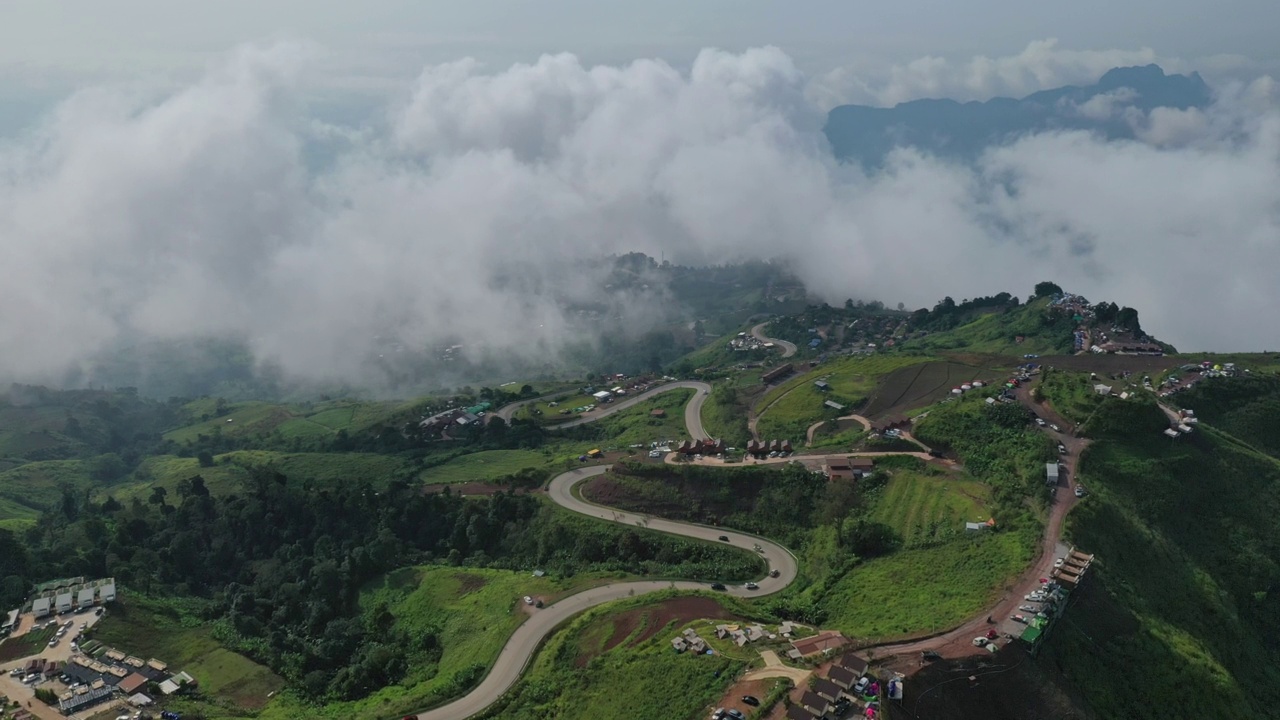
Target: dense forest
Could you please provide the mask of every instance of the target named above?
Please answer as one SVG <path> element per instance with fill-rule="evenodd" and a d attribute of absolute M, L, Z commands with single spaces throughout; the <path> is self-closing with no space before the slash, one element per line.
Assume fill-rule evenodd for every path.
<path fill-rule="evenodd" d="M 174 498 L 158 487 L 147 501 L 86 503 L 69 493 L 57 510 L 46 514 L 26 536 L 26 549 L 10 533 L 0 531 L 0 569 L 4 591 L 21 594 L 34 580 L 60 576 L 113 576 L 135 592 L 205 598 L 209 619 L 218 621 L 223 641 L 278 671 L 300 689 L 318 698 L 351 699 L 401 678 L 411 657 L 439 653 L 439 639 L 429 634 L 399 638 L 390 633 L 392 619 L 383 608 L 362 612 L 357 603 L 361 587 L 385 572 L 408 565 L 434 563 L 516 569 L 541 568 L 566 575 L 594 569 L 648 575 L 741 579 L 763 572 L 760 560 L 737 551 L 572 516 L 528 495 L 500 493 L 484 499 L 462 498 L 449 493 L 427 494 L 398 481 L 379 491 L 364 483 L 322 488 L 292 486 L 284 476 L 264 469 L 239 494 L 212 497 L 198 475 L 183 483 Z"/>

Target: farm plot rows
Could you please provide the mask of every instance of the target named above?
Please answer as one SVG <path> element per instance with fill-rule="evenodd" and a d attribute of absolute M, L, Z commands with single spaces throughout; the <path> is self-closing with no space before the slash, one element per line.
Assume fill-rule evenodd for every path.
<path fill-rule="evenodd" d="M 949 361 L 936 361 L 897 369 L 885 376 L 867 406 L 864 414 L 869 418 L 876 419 L 932 404 L 947 396 L 953 387 L 975 380 L 993 380 L 999 377 L 998 371 L 989 367 L 980 367 Z"/>

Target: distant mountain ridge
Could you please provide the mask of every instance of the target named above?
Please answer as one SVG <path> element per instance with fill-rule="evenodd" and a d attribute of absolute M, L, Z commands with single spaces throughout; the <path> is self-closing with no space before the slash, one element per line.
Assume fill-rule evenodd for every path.
<path fill-rule="evenodd" d="M 1160 106 L 1181 109 L 1206 107 L 1211 99 L 1211 90 L 1198 73 L 1168 75 L 1156 64 L 1146 66 L 1115 68 L 1105 73 L 1095 85 L 1067 86 L 1037 92 L 1020 99 L 999 97 L 983 102 L 960 102 L 948 99 L 924 99 L 901 103 L 891 109 L 847 104 L 830 110 L 824 131 L 837 158 L 874 166 L 882 163 L 887 153 L 895 147 L 912 146 L 943 157 L 971 160 L 988 147 L 1028 133 L 1054 129 L 1080 129 L 1100 132 L 1110 139 L 1134 138 L 1134 131 L 1124 112 L 1130 108 L 1147 112 Z"/>

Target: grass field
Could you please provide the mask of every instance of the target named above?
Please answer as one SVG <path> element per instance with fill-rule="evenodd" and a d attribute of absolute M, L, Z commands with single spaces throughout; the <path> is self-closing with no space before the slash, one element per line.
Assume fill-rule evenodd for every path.
<path fill-rule="evenodd" d="M 166 662 L 173 671 L 185 670 L 198 681 L 203 692 L 245 709 L 259 708 L 267 703 L 267 696 L 283 688 L 283 681 L 269 669 L 223 647 L 213 638 L 211 626 L 164 603 L 128 594 L 93 628 L 91 636 L 106 645 L 143 658 L 156 658 Z"/>
<path fill-rule="evenodd" d="M 527 450 L 490 450 L 464 455 L 437 466 L 424 469 L 419 474 L 420 481 L 428 484 L 441 483 L 457 483 L 484 480 L 490 480 L 514 473 L 527 467 L 539 467 L 548 464 L 549 458 L 544 453 Z"/>
<path fill-rule="evenodd" d="M 757 428 L 761 438 L 803 440 L 806 429 L 817 420 L 855 412 L 876 389 L 882 378 L 901 368 L 926 362 L 927 358 L 912 356 L 888 355 L 874 355 L 865 357 L 842 358 L 820 366 L 814 370 L 784 383 L 768 392 L 757 404 L 761 413 Z M 822 404 L 829 399 L 846 406 L 842 412 L 829 409 Z M 821 379 L 828 383 L 830 390 L 826 392 L 820 391 L 813 383 Z"/>
<path fill-rule="evenodd" d="M 479 717 L 491 719 L 536 720 L 555 718 L 562 720 L 597 720 L 601 718 L 693 718 L 717 699 L 747 663 L 720 655 L 674 654 L 669 640 L 690 622 L 675 619 L 647 639 L 634 643 L 628 640 L 582 664 L 578 662 L 585 648 L 599 649 L 602 642 L 619 629 L 633 639 L 644 629 L 631 630 L 624 616 L 654 605 L 657 597 L 611 603 L 583 614 L 549 639 L 521 681 L 498 705 Z M 693 623 L 704 632 L 703 624 Z"/>
<path fill-rule="evenodd" d="M 865 408 L 864 415 L 873 419 L 893 414 L 905 414 L 908 410 L 929 405 L 946 397 L 954 387 L 978 379 L 989 381 L 1000 378 L 1000 370 L 986 366 L 977 366 L 948 361 L 934 361 L 898 369 L 885 375 Z"/>
<path fill-rule="evenodd" d="M 551 598 L 600 582 L 599 576 L 584 574 L 571 579 L 534 578 L 527 572 L 436 567 L 421 567 L 398 570 L 361 592 L 361 605 L 367 607 L 386 602 L 399 627 L 412 633 L 427 632 L 437 635 L 443 651 L 438 663 L 412 664 L 403 683 L 381 689 L 360 701 L 333 703 L 320 708 L 305 704 L 287 692 L 276 698 L 259 716 L 265 720 L 292 720 L 299 717 L 383 720 L 428 707 L 461 693 L 469 683 L 461 680 L 477 681 L 496 658 L 505 641 L 525 617 L 521 600 L 524 595 Z"/>
<path fill-rule="evenodd" d="M 589 395 L 579 393 L 572 389 L 546 400 L 530 404 L 520 408 L 514 417 L 521 419 L 535 419 L 542 423 L 554 424 L 572 419 L 578 415 L 572 412 L 575 408 L 583 407 L 596 402 L 595 398 Z M 561 413 L 566 410 L 571 412 Z M 555 406 L 550 405 L 555 402 Z"/>
<path fill-rule="evenodd" d="M 89 478 L 87 461 L 75 460 L 54 460 L 28 463 L 0 473 L 0 517 L 11 518 L 34 517 L 42 510 L 59 502 L 62 496 L 62 489 L 65 485 L 75 491 L 81 491 L 94 487 L 94 482 Z"/>
<path fill-rule="evenodd" d="M 259 436 L 277 433 L 282 439 L 330 437 L 340 430 L 366 427 L 410 411 L 430 400 L 425 398 L 401 403 L 349 400 L 339 400 L 291 405 L 257 402 L 232 403 L 226 406 L 226 413 L 217 417 L 217 401 L 210 398 L 203 398 L 184 405 L 184 411 L 191 420 L 190 424 L 165 432 L 164 438 L 183 444 L 196 442 L 200 435 Z"/>
<path fill-rule="evenodd" d="M 582 427 L 580 432 L 587 432 L 593 437 L 601 438 L 600 442 L 611 447 L 624 448 L 633 444 L 643 444 L 647 446 L 649 442 L 665 440 L 677 441 L 688 436 L 684 421 L 684 408 L 695 391 L 688 389 L 677 389 L 662 393 L 651 399 Z M 660 418 L 651 417 L 651 412 L 656 409 L 664 410 L 665 416 Z"/>
<path fill-rule="evenodd" d="M 990 496 L 990 488 L 978 481 L 956 479 L 942 474 L 925 474 L 904 470 L 895 470 L 886 484 L 869 494 L 872 520 L 892 527 L 907 548 L 927 546 L 963 535 L 965 522 L 984 522 L 992 516 L 986 504 Z"/>
<path fill-rule="evenodd" d="M 958 538 L 933 547 L 902 550 L 859 564 L 814 601 L 829 614 L 825 625 L 839 629 L 849 637 L 865 639 L 886 639 L 947 629 L 963 622 L 999 597 L 1008 582 L 1025 568 L 1031 557 L 1031 550 L 1017 534 L 996 532 Z"/>

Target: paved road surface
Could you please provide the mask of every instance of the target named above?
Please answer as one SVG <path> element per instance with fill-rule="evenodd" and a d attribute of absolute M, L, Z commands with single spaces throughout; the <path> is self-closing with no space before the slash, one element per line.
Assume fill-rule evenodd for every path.
<path fill-rule="evenodd" d="M 516 629 L 483 681 L 467 695 L 446 705 L 416 715 L 421 720 L 464 720 L 487 708 L 514 685 L 544 639 L 560 625 L 580 612 L 604 603 L 664 589 L 707 590 L 708 583 L 687 581 L 647 581 L 618 583 L 583 591 L 538 610 Z M 575 512 L 619 523 L 715 542 L 723 535 L 730 545 L 751 550 L 758 544 L 771 570 L 778 570 L 778 578 L 761 578 L 758 590 L 750 591 L 738 586 L 730 587 L 726 593 L 744 598 L 779 592 L 794 580 L 798 572 L 797 560 L 785 547 L 763 538 L 731 530 L 636 515 L 590 503 L 573 495 L 573 486 L 609 470 L 604 466 L 573 469 L 554 478 L 548 487 L 550 500 Z M 876 652 L 882 657 L 936 649 L 951 658 L 974 653 L 971 638 L 987 630 L 986 616 L 993 615 L 1002 619 L 1015 609 L 1024 593 L 1038 585 L 1038 578 L 1047 575 L 1052 566 L 1065 517 L 1075 502 L 1069 482 L 1066 488 L 1060 488 L 1044 532 L 1040 559 L 1021 576 L 994 608 L 982 612 L 961 626 L 937 637 L 882 646 Z M 686 408 L 686 420 L 694 437 L 703 437 L 699 413 L 708 387 L 704 383 L 687 382 L 667 384 L 624 402 L 609 410 L 614 413 L 655 394 L 679 387 L 693 387 L 697 392 Z M 1088 442 L 1065 432 L 1052 434 L 1071 451 L 1066 459 L 1070 478 L 1074 478 L 1076 460 Z M 829 457 L 911 455 L 928 461 L 933 459 L 926 453 L 844 453 Z M 1066 429 L 1072 427 L 1046 407 L 1034 406 L 1035 412 Z M 776 458 L 756 462 L 763 465 L 790 462 L 799 458 Z M 1028 389 L 1024 387 L 1019 394 L 1019 400 L 1031 407 Z M 603 413 L 572 423 L 581 424 L 607 415 Z M 724 464 L 719 461 L 704 457 L 699 464 Z M 829 456 L 802 456 L 806 460 L 821 460 Z"/>
<path fill-rule="evenodd" d="M 775 338 L 771 338 L 764 335 L 763 330 L 768 321 L 758 324 L 752 328 L 751 333 L 756 339 L 762 342 L 771 342 L 783 349 L 782 358 L 788 358 L 794 356 L 797 351 L 797 346 L 790 342 Z"/>
<path fill-rule="evenodd" d="M 665 392 L 678 389 L 694 389 L 695 394 L 685 408 L 685 424 L 692 438 L 697 439 L 707 438 L 702 425 L 701 416 L 701 409 L 712 388 L 709 384 L 697 381 L 677 381 L 655 387 L 639 395 L 605 405 L 568 422 L 547 426 L 547 429 L 562 429 L 574 427 L 598 420 L 629 408 Z"/>
<path fill-rule="evenodd" d="M 461 720 L 482 711 L 513 686 L 545 637 L 566 621 L 583 611 L 604 603 L 666 589 L 709 590 L 708 582 L 674 581 L 643 581 L 619 583 L 595 588 L 570 596 L 537 611 L 516 630 L 503 648 L 497 660 L 479 686 L 460 699 L 417 716 L 421 720 Z M 778 570 L 778 578 L 766 577 L 758 581 L 759 589 L 752 592 L 740 586 L 730 586 L 726 593 L 744 598 L 779 592 L 795 579 L 798 569 L 796 558 L 782 546 L 766 539 L 731 530 L 629 514 L 587 502 L 574 496 L 572 490 L 575 485 L 607 471 L 605 466 L 574 469 L 555 478 L 548 487 L 551 500 L 576 512 L 631 526 L 641 524 L 649 529 L 715 542 L 722 535 L 729 539 L 726 544 L 752 551 L 755 545 L 759 545 L 770 568 Z"/>

